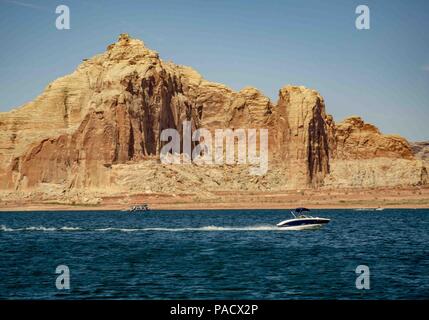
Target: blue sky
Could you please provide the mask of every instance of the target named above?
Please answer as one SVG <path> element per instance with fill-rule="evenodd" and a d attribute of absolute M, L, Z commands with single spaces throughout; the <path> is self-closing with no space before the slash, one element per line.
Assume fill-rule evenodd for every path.
<path fill-rule="evenodd" d="M 375 124 L 385 133 L 402 135 L 411 140 L 429 140 L 429 0 L 404 1 L 396 0 L 359 1 L 347 0 L 282 0 L 276 1 L 226 0 L 134 1 L 130 0 L 116 1 L 58 1 L 0 0 L 0 111 L 6 111 L 33 99 L 53 80 L 74 70 L 82 60 L 101 52 L 123 32 L 145 41 L 146 45 L 159 52 L 163 59 L 194 67 L 208 80 L 224 83 L 236 90 L 246 86 L 257 87 L 276 102 L 279 88 L 287 84 L 304 85 L 318 90 L 325 98 L 328 113 L 332 114 L 337 122 L 350 115 L 360 115 L 368 122 Z M 367 4 L 371 11 L 371 30 L 359 31 L 355 28 L 355 8 L 360 4 Z M 55 7 L 60 4 L 69 5 L 71 14 L 71 29 L 60 31 L 55 28 Z"/>

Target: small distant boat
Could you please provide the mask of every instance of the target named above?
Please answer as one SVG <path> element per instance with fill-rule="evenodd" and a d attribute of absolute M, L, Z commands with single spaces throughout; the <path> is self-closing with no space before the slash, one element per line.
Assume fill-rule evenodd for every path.
<path fill-rule="evenodd" d="M 133 206 L 128 209 L 127 212 L 131 213 L 135 213 L 144 212 L 150 211 L 150 209 L 147 203 L 143 203 L 145 204 Z"/>
<path fill-rule="evenodd" d="M 303 212 L 310 212 L 310 209 L 304 208 L 297 208 L 291 212 L 294 218 L 287 220 L 281 222 L 277 224 L 277 227 L 287 229 L 297 230 L 318 228 L 330 222 L 330 219 L 314 217 L 308 215 L 304 215 Z"/>
<path fill-rule="evenodd" d="M 379 207 L 374 210 L 378 211 L 382 211 L 385 209 L 381 207 Z"/>

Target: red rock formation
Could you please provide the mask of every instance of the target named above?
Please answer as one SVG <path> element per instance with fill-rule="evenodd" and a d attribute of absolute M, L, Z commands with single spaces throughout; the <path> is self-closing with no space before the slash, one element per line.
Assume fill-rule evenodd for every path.
<path fill-rule="evenodd" d="M 278 105 L 273 105 L 270 100 L 255 88 L 248 88 L 235 92 L 226 86 L 206 81 L 193 69 L 162 61 L 157 53 L 145 47 L 144 42 L 121 35 L 117 43 L 110 45 L 105 53 L 84 61 L 72 74 L 56 80 L 34 101 L 14 111 L 0 114 L 0 189 L 34 190 L 45 184 L 59 185 L 65 190 L 76 188 L 106 188 L 127 191 L 127 184 L 130 180 L 129 173 L 124 166 L 134 167 L 149 157 L 159 155 L 161 144 L 159 136 L 162 129 L 173 128 L 181 131 L 183 120 L 192 120 L 194 129 L 203 127 L 212 130 L 219 128 L 269 128 L 270 171 L 285 175 L 285 182 L 278 187 L 287 188 L 319 187 L 326 183 L 334 185 L 344 180 L 341 161 L 360 159 L 371 160 L 381 158 L 414 160 L 409 144 L 401 137 L 383 135 L 373 126 L 366 124 L 359 118 L 349 118 L 336 126 L 331 116 L 326 114 L 323 98 L 315 91 L 301 87 L 287 86 L 280 89 Z M 283 181 L 269 175 L 270 179 L 264 182 L 268 187 Z M 369 162 L 364 170 L 381 170 Z M 331 178 L 332 160 L 336 165 L 336 172 Z M 404 164 L 400 177 L 406 177 L 407 168 Z M 351 185 L 362 183 L 355 179 Z M 410 183 L 415 183 L 419 178 L 414 178 Z M 384 185 L 382 179 L 376 184 Z M 236 179 L 244 179 L 240 174 Z M 246 188 L 245 182 L 240 188 Z M 115 168 L 122 168 L 119 173 Z M 394 182 L 394 175 L 389 183 Z"/>
<path fill-rule="evenodd" d="M 379 157 L 413 159 L 414 157 L 410 145 L 407 140 L 399 136 L 387 135 L 383 135 L 375 126 L 366 123 L 359 117 L 351 117 L 346 119 L 342 122 L 336 125 L 335 129 L 336 147 L 334 148 L 333 157 L 341 159 L 369 159 Z"/>
<path fill-rule="evenodd" d="M 326 116 L 323 98 L 316 91 L 301 87 L 288 86 L 281 89 L 279 93 L 279 99 L 277 109 L 278 120 L 279 142 L 278 147 L 282 156 L 286 161 L 286 167 L 291 185 L 298 187 L 305 185 L 311 185 L 316 186 L 321 185 L 325 176 L 329 173 L 329 151 L 327 125 L 325 121 Z"/>

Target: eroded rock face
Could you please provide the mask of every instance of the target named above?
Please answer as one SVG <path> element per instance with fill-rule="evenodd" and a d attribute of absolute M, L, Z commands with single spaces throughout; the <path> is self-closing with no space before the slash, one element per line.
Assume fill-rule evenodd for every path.
<path fill-rule="evenodd" d="M 366 188 L 389 187 L 422 186 L 429 183 L 429 176 L 425 164 L 419 160 L 412 160 L 401 158 L 393 158 L 377 157 L 379 158 L 352 160 L 331 160 L 331 173 L 324 179 L 324 187 L 331 188 Z"/>
<path fill-rule="evenodd" d="M 359 117 L 354 116 L 346 119 L 333 127 L 332 133 L 334 137 L 334 143 L 331 143 L 331 160 L 330 158 L 331 172 L 324 181 L 324 187 L 388 187 L 418 185 L 423 185 L 428 183 L 428 176 L 426 166 L 422 161 L 417 161 L 407 140 L 399 136 L 389 135 L 383 135 L 375 126 L 366 123 Z"/>
<path fill-rule="evenodd" d="M 41 190 L 47 186 L 52 190 L 68 191 L 73 189 L 100 190 L 107 192 L 127 192 L 130 188 L 132 168 L 148 169 L 144 163 L 158 156 L 161 148 L 160 133 L 165 128 L 175 128 L 181 133 L 183 120 L 192 121 L 193 129 L 206 128 L 212 131 L 221 128 L 269 128 L 269 173 L 262 179 L 245 179 L 240 171 L 220 167 L 212 170 L 213 176 L 204 177 L 207 185 L 220 186 L 240 190 L 247 189 L 246 184 L 256 184 L 267 190 L 347 185 L 352 186 L 367 185 L 373 171 L 376 181 L 368 184 L 379 186 L 401 184 L 426 184 L 424 166 L 416 162 L 408 142 L 400 137 L 382 135 L 374 126 L 364 123 L 359 117 L 352 117 L 336 125 L 331 116 L 326 114 L 323 98 L 315 91 L 303 87 L 287 86 L 280 90 L 278 104 L 274 104 L 257 89 L 248 87 L 236 92 L 223 85 L 206 81 L 194 69 L 162 61 L 156 52 L 149 49 L 143 43 L 124 34 L 102 54 L 86 60 L 74 72 L 51 83 L 38 98 L 18 109 L 0 115 L 0 189 L 15 190 Z M 384 181 L 379 159 L 390 158 L 389 166 L 396 169 Z M 185 189 L 189 192 L 204 189 L 197 183 L 193 191 L 191 182 Z M 154 171 L 162 174 L 164 166 L 155 161 L 150 165 L 160 167 Z M 166 182 L 181 191 L 179 182 L 172 180 Z M 364 166 L 355 166 L 353 161 L 366 160 Z M 354 173 L 345 169 L 351 166 L 357 168 Z M 220 172 L 224 172 L 223 180 L 219 178 Z M 232 183 L 236 178 L 243 183 Z"/>
<path fill-rule="evenodd" d="M 110 46 L 104 54 L 85 61 L 74 73 L 51 84 L 35 103 L 1 117 L 8 126 L 2 125 L 3 135 L 15 137 L 13 143 L 5 143 L 6 152 L 2 152 L 3 159 L 12 163 L 6 169 L 6 187 L 31 188 L 41 182 L 52 183 L 65 183 L 73 187 L 87 187 L 104 185 L 108 176 L 105 169 L 115 163 L 122 163 L 132 160 L 140 160 L 149 155 L 156 155 L 159 149 L 159 132 L 165 128 L 176 128 L 181 119 L 191 119 L 192 113 L 189 101 L 183 94 L 183 85 L 179 74 L 168 68 L 163 68 L 161 61 L 156 53 L 146 48 L 142 42 L 122 35 L 117 43 Z M 31 117 L 34 110 L 37 117 Z"/>
<path fill-rule="evenodd" d="M 326 121 L 325 107 L 323 99 L 316 91 L 302 87 L 286 86 L 280 90 L 277 108 L 278 133 L 279 141 L 278 146 L 282 159 L 286 160 L 287 175 L 292 187 L 299 187 L 303 185 L 310 185 L 317 186 L 321 184 L 324 178 L 329 172 L 329 158 L 328 131 Z"/>
<path fill-rule="evenodd" d="M 414 157 L 411 147 L 407 140 L 399 136 L 389 135 L 383 135 L 375 126 L 366 123 L 359 117 L 351 117 L 336 125 L 335 130 L 336 145 L 333 149 L 333 157 L 339 159 L 369 159 L 381 157 L 390 158 L 396 158 L 413 159 Z"/>

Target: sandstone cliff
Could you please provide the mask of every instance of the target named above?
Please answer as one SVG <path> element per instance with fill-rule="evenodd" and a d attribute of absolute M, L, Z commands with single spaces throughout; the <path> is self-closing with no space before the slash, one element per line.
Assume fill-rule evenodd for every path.
<path fill-rule="evenodd" d="M 0 113 L 0 188 L 11 194 L 21 192 L 64 194 L 77 190 L 107 194 L 134 192 L 205 192 L 209 194 L 211 190 L 276 190 L 315 187 L 338 187 L 420 185 L 428 183 L 426 168 L 422 161 L 416 159 L 408 142 L 401 137 L 384 135 L 375 127 L 354 116 L 338 124 L 326 113 L 324 101 L 320 94 L 304 87 L 286 86 L 279 91 L 279 100 L 275 105 L 257 89 L 248 87 L 236 92 L 223 85 L 207 81 L 193 69 L 162 61 L 157 53 L 147 48 L 143 42 L 122 34 L 116 43 L 108 46 L 106 52 L 84 61 L 75 72 L 52 82 L 36 100 L 8 113 Z M 185 120 L 192 121 L 193 129 L 204 128 L 211 130 L 219 128 L 269 128 L 269 171 L 265 176 L 256 178 L 248 175 L 245 166 L 216 166 L 202 169 L 195 165 L 181 166 L 164 166 L 156 160 L 161 148 L 160 132 L 168 127 L 182 131 L 181 123 Z"/>
<path fill-rule="evenodd" d="M 279 93 L 279 100 L 277 106 L 276 112 L 278 124 L 275 129 L 280 137 L 277 147 L 280 150 L 281 158 L 285 165 L 289 186 L 298 188 L 304 185 L 320 186 L 324 178 L 329 172 L 329 152 L 328 131 L 326 121 L 325 107 L 323 99 L 316 91 L 307 89 L 303 87 L 292 87 L 288 86 L 281 89 Z"/>
<path fill-rule="evenodd" d="M 399 136 L 387 135 L 383 135 L 375 126 L 366 123 L 359 117 L 350 117 L 335 126 L 335 135 L 336 145 L 333 149 L 333 157 L 340 159 L 371 159 L 379 157 L 392 158 L 415 159 L 410 144 L 403 138 Z"/>
<path fill-rule="evenodd" d="M 410 145 L 407 140 L 399 136 L 391 135 L 383 135 L 375 126 L 366 123 L 359 117 L 355 116 L 346 119 L 342 122 L 335 125 L 333 129 L 334 141 L 331 145 L 331 170 L 330 175 L 325 178 L 324 187 L 390 187 L 416 185 L 426 185 L 429 181 L 427 166 L 423 161 L 416 159 Z"/>

